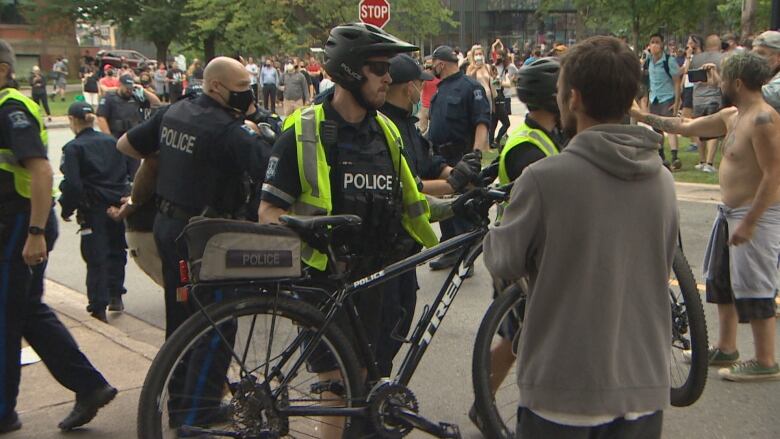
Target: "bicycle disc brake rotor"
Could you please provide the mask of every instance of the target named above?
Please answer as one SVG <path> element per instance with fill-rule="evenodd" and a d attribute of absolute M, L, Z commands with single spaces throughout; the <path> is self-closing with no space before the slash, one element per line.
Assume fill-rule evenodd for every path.
<path fill-rule="evenodd" d="M 242 437 L 279 437 L 287 434 L 286 424 L 275 409 L 269 386 L 265 383 L 257 383 L 255 376 L 249 376 L 239 382 L 230 404 L 233 428 L 238 432 L 242 433 Z"/>
<path fill-rule="evenodd" d="M 400 438 L 407 435 L 412 431 L 412 427 L 403 424 L 395 420 L 393 413 L 397 408 L 403 408 L 416 413 L 419 411 L 419 404 L 414 394 L 407 388 L 399 384 L 389 383 L 384 383 L 374 390 L 369 397 L 369 410 L 371 422 L 375 430 L 382 438 L 393 439 Z"/>

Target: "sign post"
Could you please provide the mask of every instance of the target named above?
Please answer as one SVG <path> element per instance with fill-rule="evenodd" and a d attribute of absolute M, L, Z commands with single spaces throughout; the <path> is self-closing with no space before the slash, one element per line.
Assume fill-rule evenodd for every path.
<path fill-rule="evenodd" d="M 361 22 L 382 28 L 389 22 L 390 16 L 390 5 L 389 0 L 361 0 L 359 3 L 359 17 Z"/>

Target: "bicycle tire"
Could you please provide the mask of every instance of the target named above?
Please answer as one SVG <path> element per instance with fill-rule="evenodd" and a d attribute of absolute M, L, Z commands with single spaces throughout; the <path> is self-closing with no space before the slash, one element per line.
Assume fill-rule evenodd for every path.
<path fill-rule="evenodd" d="M 139 439 L 162 439 L 164 427 L 162 417 L 163 405 L 162 396 L 168 387 L 168 380 L 172 375 L 172 371 L 198 337 L 213 328 L 204 315 L 198 311 L 185 321 L 163 345 L 151 364 L 142 388 L 139 400 L 137 427 Z M 276 310 L 276 316 L 283 316 L 303 328 L 320 329 L 324 321 L 323 313 L 308 303 L 285 295 L 279 297 L 254 295 L 242 297 L 208 306 L 205 311 L 215 323 L 254 314 L 271 313 Z M 349 394 L 346 400 L 353 401 L 365 401 L 365 385 L 360 371 L 361 367 L 357 357 L 343 332 L 332 323 L 325 331 L 321 340 L 326 342 L 342 369 L 342 375 L 346 377 L 345 387 Z M 351 429 L 346 427 L 343 437 L 349 437 Z M 353 422 L 351 426 L 355 427 L 357 423 Z M 305 364 L 299 370 L 306 368 Z"/>
<path fill-rule="evenodd" d="M 694 276 L 686 258 L 681 249 L 678 248 L 673 261 L 673 270 L 681 291 L 687 317 L 691 346 L 691 352 L 690 371 L 686 380 L 680 387 L 671 386 L 670 395 L 671 404 L 676 407 L 683 407 L 688 406 L 696 402 L 702 394 L 706 384 L 708 372 L 708 337 L 705 316 L 702 302 Z"/>
<path fill-rule="evenodd" d="M 486 312 L 480 325 L 475 342 L 472 363 L 472 379 L 475 397 L 475 407 L 482 424 L 480 428 L 484 436 L 490 438 L 509 438 L 513 437 L 514 426 L 508 428 L 495 407 L 495 398 L 490 389 L 491 357 L 491 348 L 493 337 L 498 330 L 505 316 L 525 299 L 524 292 L 518 284 L 512 284 L 496 297 Z"/>

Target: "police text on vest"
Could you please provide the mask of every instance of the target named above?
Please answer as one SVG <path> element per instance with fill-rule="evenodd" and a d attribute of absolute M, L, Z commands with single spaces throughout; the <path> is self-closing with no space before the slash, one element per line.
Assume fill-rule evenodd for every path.
<path fill-rule="evenodd" d="M 343 188 L 347 189 L 351 188 L 356 189 L 381 190 L 391 190 L 393 185 L 393 176 L 391 175 L 364 174 L 360 173 L 355 174 L 351 173 L 344 173 Z"/>
<path fill-rule="evenodd" d="M 174 149 L 191 154 L 193 154 L 193 148 L 196 141 L 196 137 L 188 134 L 179 132 L 173 129 L 163 126 L 161 133 L 161 139 L 163 144 Z"/>

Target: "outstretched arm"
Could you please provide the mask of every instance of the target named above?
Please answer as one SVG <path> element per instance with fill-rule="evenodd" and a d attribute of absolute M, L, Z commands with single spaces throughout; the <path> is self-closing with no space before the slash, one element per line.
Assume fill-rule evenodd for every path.
<path fill-rule="evenodd" d="M 650 114 L 642 110 L 635 101 L 630 112 L 632 117 L 639 122 L 641 122 L 662 131 L 673 134 L 680 134 L 686 136 L 696 136 L 708 138 L 714 138 L 724 136 L 727 131 L 727 119 L 737 111 L 733 108 L 729 108 L 722 110 L 715 114 L 695 119 L 690 119 L 678 117 L 664 117 Z"/>

